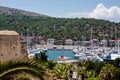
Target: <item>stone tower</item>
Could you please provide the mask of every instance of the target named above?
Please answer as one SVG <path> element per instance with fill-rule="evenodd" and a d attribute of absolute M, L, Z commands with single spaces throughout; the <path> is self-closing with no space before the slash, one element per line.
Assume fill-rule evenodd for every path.
<path fill-rule="evenodd" d="M 5 31 L 0 31 L 0 60 L 1 62 L 11 60 L 19 59 L 23 59 L 27 58 L 27 53 L 25 44 L 24 44 L 20 42 L 20 37 L 18 33 L 14 31 L 13 31 L 3 30 Z M 22 51 L 23 50 L 25 51 Z"/>

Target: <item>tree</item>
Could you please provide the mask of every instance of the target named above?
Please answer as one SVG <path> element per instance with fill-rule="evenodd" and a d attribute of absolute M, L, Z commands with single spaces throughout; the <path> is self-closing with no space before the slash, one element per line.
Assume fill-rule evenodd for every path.
<path fill-rule="evenodd" d="M 32 80 L 27 77 L 20 77 L 15 80 Z"/>
<path fill-rule="evenodd" d="M 86 68 L 86 70 L 93 70 L 95 65 L 95 62 L 90 61 L 92 60 L 88 60 L 83 64 Z"/>
<path fill-rule="evenodd" d="M 119 80 L 120 78 L 120 69 L 118 68 L 117 67 L 113 73 L 113 79 L 115 80 Z"/>
<path fill-rule="evenodd" d="M 100 72 L 100 71 L 105 64 L 104 62 L 96 62 L 94 66 L 94 69 L 97 76 Z"/>
<path fill-rule="evenodd" d="M 44 80 L 43 76 L 44 77 L 45 76 L 45 72 L 44 67 L 43 69 L 40 65 L 39 67 L 38 64 L 36 61 L 30 60 L 17 60 L 15 61 L 11 61 L 0 63 L 0 79 L 3 80 L 8 80 L 16 78 L 15 76 L 18 74 L 23 73 L 24 71 L 24 73 L 32 75 L 33 77 L 37 77 L 42 80 Z"/>
<path fill-rule="evenodd" d="M 86 79 L 89 80 L 105 80 L 99 77 L 93 77 L 91 78 Z"/>
<path fill-rule="evenodd" d="M 113 76 L 113 72 L 114 72 L 116 68 L 112 65 L 110 64 L 105 64 L 105 67 L 104 65 L 100 72 L 99 76 L 105 79 L 106 80 L 112 80 Z"/>
<path fill-rule="evenodd" d="M 118 38 L 120 35 L 119 36 L 120 31 L 120 27 L 119 29 L 120 24 L 118 24 L 104 20 L 96 19 L 91 19 L 83 18 L 79 19 L 67 18 L 57 18 L 45 16 L 29 16 L 21 14 L 18 13 L 17 15 L 16 13 L 14 14 L 8 15 L 4 14 L 0 14 L 0 30 L 6 30 L 4 29 L 10 30 L 14 30 L 18 32 L 20 35 L 21 31 L 25 37 L 26 31 L 27 30 L 22 27 L 27 26 L 29 29 L 29 33 L 31 37 L 33 33 L 36 33 L 38 35 L 44 36 L 45 39 L 50 38 L 54 38 L 59 39 L 66 38 L 64 39 L 69 38 L 77 38 L 79 39 L 82 34 L 80 33 L 84 33 L 83 36 L 84 34 L 89 41 L 89 29 L 88 31 L 89 26 L 88 25 L 94 26 L 93 27 L 93 38 L 98 38 L 98 36 L 100 41 L 102 39 L 101 34 L 102 30 L 104 29 L 106 33 L 109 37 L 111 35 L 110 30 L 111 30 L 110 26 L 117 27 L 118 31 Z M 113 35 L 115 35 L 115 31 L 113 27 Z M 14 13 L 14 11 L 12 12 L 13 13 Z M 63 43 L 64 45 L 64 40 Z M 114 40 L 114 37 L 113 38 Z"/>
<path fill-rule="evenodd" d="M 95 77 L 95 73 L 96 74 L 94 70 L 89 70 L 91 71 L 87 71 L 87 78 L 90 78 Z"/>
<path fill-rule="evenodd" d="M 41 52 L 40 53 L 40 60 L 43 61 L 47 61 L 47 54 L 46 56 L 45 51 Z"/>
<path fill-rule="evenodd" d="M 120 68 L 120 58 L 116 58 L 114 62 L 113 61 L 113 65 Z"/>
<path fill-rule="evenodd" d="M 85 80 L 87 71 L 86 72 L 86 67 L 82 66 L 82 67 L 79 66 L 77 71 L 78 75 L 78 77 L 81 77 L 81 80 Z"/>
<path fill-rule="evenodd" d="M 47 68 L 51 70 L 55 68 L 54 67 L 58 64 L 57 63 L 51 60 L 48 60 L 46 65 L 46 69 Z"/>
<path fill-rule="evenodd" d="M 54 74 L 54 77 L 58 78 L 56 79 L 61 79 L 68 80 L 69 78 L 69 69 L 65 66 L 67 65 L 63 65 L 59 64 L 60 65 L 57 65 L 54 69 L 52 73 Z"/>

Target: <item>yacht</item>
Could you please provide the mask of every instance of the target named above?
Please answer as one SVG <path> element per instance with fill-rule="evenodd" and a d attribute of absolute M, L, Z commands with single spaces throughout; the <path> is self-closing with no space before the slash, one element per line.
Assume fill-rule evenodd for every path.
<path fill-rule="evenodd" d="M 70 60 L 70 57 L 67 57 L 63 55 L 59 56 L 58 55 L 58 60 Z"/>

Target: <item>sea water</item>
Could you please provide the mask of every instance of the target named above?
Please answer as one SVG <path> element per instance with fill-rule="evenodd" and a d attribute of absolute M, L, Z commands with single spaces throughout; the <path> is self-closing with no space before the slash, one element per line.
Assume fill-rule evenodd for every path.
<path fill-rule="evenodd" d="M 58 60 L 58 57 L 61 56 L 69 57 L 71 60 L 75 59 L 74 54 L 75 53 L 71 50 L 48 50 L 47 49 L 46 54 L 48 58 L 48 59 L 53 60 Z"/>

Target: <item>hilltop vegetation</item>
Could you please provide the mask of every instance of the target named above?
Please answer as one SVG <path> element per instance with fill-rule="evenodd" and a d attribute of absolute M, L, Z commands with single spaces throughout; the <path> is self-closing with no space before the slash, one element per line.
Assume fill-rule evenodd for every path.
<path fill-rule="evenodd" d="M 79 39 L 80 41 L 82 35 L 86 36 L 84 38 L 88 40 L 90 39 L 90 30 L 92 26 L 93 32 L 93 38 L 95 38 L 102 39 L 104 35 L 106 39 L 111 39 L 109 38 L 115 39 L 115 30 L 118 37 L 120 37 L 120 23 L 116 23 L 104 20 L 97 19 L 93 19 L 81 18 L 82 19 L 76 18 L 58 18 L 50 17 L 43 15 L 34 16 L 30 15 L 29 16 L 24 14 L 19 13 L 20 11 L 17 13 L 13 11 L 12 10 L 12 14 L 9 14 L 5 12 L 3 13 L 0 9 L 0 30 L 4 30 L 5 29 L 10 30 L 14 30 L 18 32 L 20 34 L 26 35 L 27 29 L 26 31 L 26 27 L 27 27 L 29 31 L 29 35 L 36 35 L 43 36 L 45 39 L 50 38 L 60 39 L 65 38 L 70 38 L 74 40 L 75 40 Z"/>

